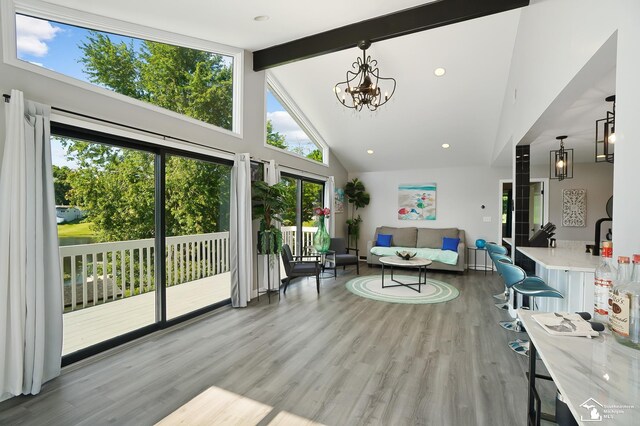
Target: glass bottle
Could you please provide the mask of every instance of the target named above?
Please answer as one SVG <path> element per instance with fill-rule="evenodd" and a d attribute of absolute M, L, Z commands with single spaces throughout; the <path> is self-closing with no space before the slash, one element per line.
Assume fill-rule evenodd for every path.
<path fill-rule="evenodd" d="M 602 245 L 601 256 L 602 261 L 595 271 L 594 294 L 594 320 L 608 325 L 609 294 L 613 284 L 613 272 L 610 265 L 610 261 L 612 254 L 612 243 L 604 241 Z"/>
<path fill-rule="evenodd" d="M 633 272 L 625 281 L 622 277 L 622 281 L 613 288 L 611 295 L 612 302 L 610 315 L 610 319 L 612 331 L 617 341 L 627 346 L 640 350 L 640 254 L 634 254 L 633 259 Z M 626 271 L 618 274 L 629 274 L 628 258 L 626 258 Z"/>

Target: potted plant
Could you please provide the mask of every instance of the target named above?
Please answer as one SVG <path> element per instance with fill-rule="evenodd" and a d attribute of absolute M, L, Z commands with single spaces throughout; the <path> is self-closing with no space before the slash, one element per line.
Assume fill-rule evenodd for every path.
<path fill-rule="evenodd" d="M 263 181 L 254 181 L 252 184 L 252 218 L 260 220 L 260 228 L 258 232 L 258 244 L 257 248 L 259 254 L 276 254 L 280 252 L 282 247 L 282 234 L 280 230 L 275 227 L 274 221 L 281 221 L 281 214 L 286 210 L 285 194 L 286 188 L 285 184 L 281 183 L 270 185 Z"/>
<path fill-rule="evenodd" d="M 357 248 L 360 230 L 360 225 L 362 220 L 359 214 L 356 219 L 355 214 L 358 209 L 367 206 L 370 202 L 370 194 L 366 192 L 364 184 L 357 178 L 355 178 L 346 184 L 345 189 L 345 195 L 347 198 L 348 203 L 352 205 L 351 214 L 351 218 L 347 220 L 349 240 L 353 239 Z"/>

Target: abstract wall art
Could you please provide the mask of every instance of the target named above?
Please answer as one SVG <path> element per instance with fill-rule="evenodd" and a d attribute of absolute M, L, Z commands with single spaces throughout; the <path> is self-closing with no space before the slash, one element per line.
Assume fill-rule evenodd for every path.
<path fill-rule="evenodd" d="M 343 188 L 336 188 L 335 191 L 334 208 L 334 212 L 337 213 L 343 213 L 345 208 L 345 193 Z"/>
<path fill-rule="evenodd" d="M 428 183 L 424 184 L 407 184 L 399 185 L 398 192 L 398 219 L 403 220 L 436 220 L 436 183 Z"/>

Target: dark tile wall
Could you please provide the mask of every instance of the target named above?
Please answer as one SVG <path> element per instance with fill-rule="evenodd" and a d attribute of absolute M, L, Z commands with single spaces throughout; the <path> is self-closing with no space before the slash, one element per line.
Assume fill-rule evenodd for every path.
<path fill-rule="evenodd" d="M 515 234 L 514 238 L 516 246 L 528 246 L 529 236 L 529 204 L 530 182 L 530 147 L 526 145 L 516 147 L 516 157 L 515 161 L 516 167 L 516 175 L 514 191 L 515 197 Z"/>

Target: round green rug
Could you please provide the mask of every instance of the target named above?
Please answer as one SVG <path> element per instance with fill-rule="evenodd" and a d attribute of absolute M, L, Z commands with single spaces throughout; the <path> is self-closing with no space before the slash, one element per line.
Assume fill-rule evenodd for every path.
<path fill-rule="evenodd" d="M 346 283 L 346 287 L 349 291 L 358 296 L 374 300 L 392 303 L 413 304 L 429 304 L 440 303 L 452 300 L 458 297 L 459 291 L 454 287 L 444 282 L 428 278 L 426 280 L 426 284 L 421 285 L 421 293 L 402 286 L 386 288 L 382 289 L 382 283 L 381 276 L 376 275 L 353 278 Z M 401 282 L 410 283 L 417 281 L 417 276 L 397 275 L 393 278 Z M 385 285 L 396 284 L 391 281 L 390 276 L 385 276 Z"/>

